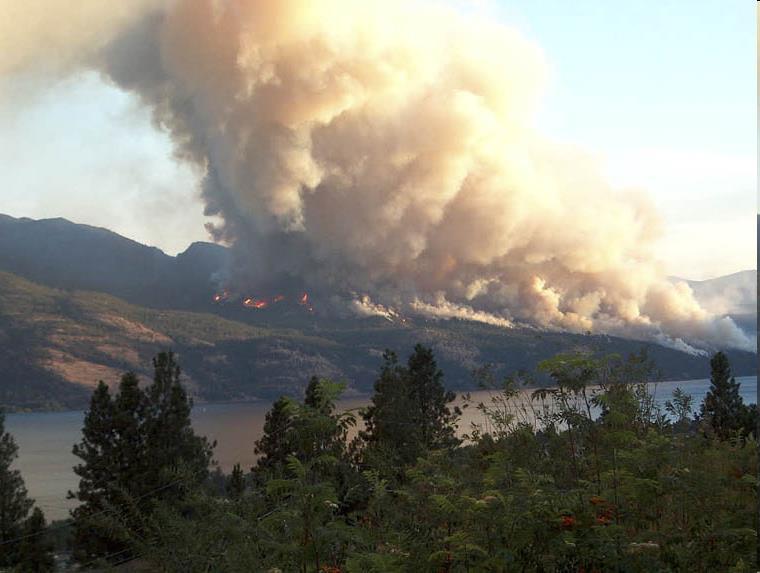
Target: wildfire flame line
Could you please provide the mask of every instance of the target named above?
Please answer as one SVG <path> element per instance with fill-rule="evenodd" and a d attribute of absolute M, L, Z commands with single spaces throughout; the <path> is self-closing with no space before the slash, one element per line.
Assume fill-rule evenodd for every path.
<path fill-rule="evenodd" d="M 243 301 L 243 305 L 247 308 L 261 309 L 268 306 L 268 301 L 261 299 L 256 299 L 252 297 L 246 297 Z"/>
<path fill-rule="evenodd" d="M 251 296 L 246 296 L 242 298 L 242 304 L 245 308 L 258 309 L 263 309 L 267 307 L 271 304 L 275 304 L 286 300 L 286 296 L 282 294 L 277 294 L 270 299 L 262 298 L 258 298 Z M 213 294 L 212 299 L 213 303 L 218 304 L 229 300 L 231 295 L 228 290 L 222 292 Z M 310 303 L 308 293 L 303 293 L 298 299 L 298 304 L 305 307 L 308 312 L 313 312 L 313 307 Z"/>

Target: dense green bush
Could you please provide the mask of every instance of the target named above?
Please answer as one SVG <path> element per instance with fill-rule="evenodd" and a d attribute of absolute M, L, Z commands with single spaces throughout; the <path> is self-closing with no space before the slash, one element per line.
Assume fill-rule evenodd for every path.
<path fill-rule="evenodd" d="M 372 404 L 363 415 L 366 424 L 358 438 L 347 444 L 348 430 L 356 421 L 353 415 L 334 410 L 341 386 L 324 380 L 311 380 L 305 401 L 283 400 L 275 404 L 256 448 L 261 457 L 249 480 L 236 473 L 227 498 L 206 488 L 190 486 L 182 499 L 157 503 L 137 531 L 127 520 L 113 524 L 133 545 L 135 554 L 163 571 L 438 572 L 678 572 L 755 571 L 757 538 L 757 444 L 751 428 L 730 423 L 718 428 L 708 406 L 693 420 L 690 401 L 677 391 L 664 413 L 658 409 L 646 385 L 652 370 L 645 357 L 596 357 L 578 354 L 558 356 L 540 365 L 555 384 L 531 393 L 521 390 L 518 378 L 496 383 L 481 371 L 492 390 L 490 402 L 470 405 L 482 411 L 482 424 L 456 429 L 458 411 L 450 406 L 454 396 L 443 391 L 442 377 L 428 348 L 417 347 L 407 366 L 401 366 L 392 354 L 386 354 Z"/>

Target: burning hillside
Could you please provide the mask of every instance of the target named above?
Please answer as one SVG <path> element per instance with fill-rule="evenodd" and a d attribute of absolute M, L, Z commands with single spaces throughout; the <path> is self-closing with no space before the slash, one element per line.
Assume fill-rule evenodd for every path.
<path fill-rule="evenodd" d="M 579 150 L 546 140 L 534 127 L 546 69 L 540 49 L 507 26 L 465 15 L 441 2 L 325 0 L 142 0 L 107 9 L 90 0 L 71 8 L 66 2 L 33 3 L 28 7 L 37 37 L 47 37 L 55 48 L 40 54 L 11 28 L 6 31 L 15 44 L 0 57 L 0 70 L 95 68 L 152 110 L 157 124 L 172 136 L 178 157 L 193 164 L 203 176 L 202 192 L 207 212 L 223 221 L 210 229 L 216 239 L 235 246 L 234 281 L 264 293 L 266 285 L 248 280 L 252 274 L 298 281 L 333 309 L 473 320 L 506 327 L 529 325 L 543 330 L 592 331 L 645 339 L 698 354 L 718 345 L 749 349 L 754 345 L 730 318 L 709 313 L 698 304 L 686 282 L 670 283 L 655 256 L 660 221 L 645 194 L 612 188 L 593 161 Z M 241 304 L 250 309 L 266 309 L 274 300 L 246 295 Z M 67 33 L 68 27 L 85 21 L 91 24 L 84 35 Z"/>
<path fill-rule="evenodd" d="M 258 297 L 245 295 L 239 296 L 233 296 L 229 290 L 225 290 L 213 294 L 211 299 L 214 304 L 239 304 L 248 309 L 260 310 L 270 308 L 274 305 L 287 306 L 296 306 L 310 312 L 314 312 L 308 293 L 303 293 L 297 296 L 293 296 L 289 297 L 283 294 L 277 294 L 270 297 Z"/>

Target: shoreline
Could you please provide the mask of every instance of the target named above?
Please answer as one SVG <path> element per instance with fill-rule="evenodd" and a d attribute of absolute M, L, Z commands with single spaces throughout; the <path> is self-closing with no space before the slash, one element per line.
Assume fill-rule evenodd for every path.
<path fill-rule="evenodd" d="M 28 414 L 51 414 L 82 413 L 86 411 L 86 407 L 78 409 L 74 408 L 48 409 L 14 409 L 0 405 L 0 412 L 6 416 L 12 416 Z M 200 406 L 239 405 L 272 404 L 277 398 L 270 399 L 260 398 L 201 401 L 193 398 L 193 410 Z M 339 397 L 338 402 L 352 400 L 370 399 L 372 392 L 351 391 Z M 685 384 L 689 383 L 709 381 L 709 378 L 695 378 L 689 379 L 669 378 L 647 382 L 653 384 L 680 382 Z M 498 388 L 446 388 L 458 395 L 483 391 L 498 391 Z M 520 390 L 533 390 L 550 387 L 550 385 L 527 385 L 520 388 Z M 747 378 L 757 378 L 757 372 L 750 374 L 733 375 L 737 380 Z"/>

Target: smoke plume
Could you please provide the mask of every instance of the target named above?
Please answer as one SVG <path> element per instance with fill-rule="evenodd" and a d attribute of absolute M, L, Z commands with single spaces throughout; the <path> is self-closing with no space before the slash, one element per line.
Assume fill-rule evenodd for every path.
<path fill-rule="evenodd" d="M 654 257 L 660 222 L 645 195 L 610 188 L 591 159 L 578 150 L 547 141 L 533 128 L 535 109 L 541 95 L 545 67 L 540 50 L 508 27 L 457 12 L 438 3 L 385 0 L 175 0 L 159 4 L 145 0 L 96 22 L 86 38 L 64 31 L 88 29 L 81 13 L 54 19 L 65 28 L 51 39 L 68 64 L 77 56 L 152 109 L 156 122 L 173 136 L 178 157 L 198 165 L 205 174 L 203 192 L 208 214 L 219 215 L 224 222 L 211 230 L 216 238 L 234 245 L 239 258 L 238 280 L 259 284 L 278 280 L 299 281 L 320 294 L 344 297 L 347 307 L 364 314 L 413 313 L 440 318 L 462 318 L 506 326 L 528 324 L 543 328 L 601 332 L 650 339 L 691 351 L 721 345 L 749 348 L 749 341 L 730 319 L 712 316 L 698 305 L 686 283 L 670 284 Z M 28 63 L 43 34 L 33 26 L 33 36 L 0 70 Z M 29 3 L 7 3 L 6 9 L 24 11 Z M 101 2 L 78 2 L 98 14 Z"/>
<path fill-rule="evenodd" d="M 30 71 L 57 74 L 78 69 L 119 34 L 150 10 L 164 5 L 163 0 L 130 0 L 126 2 L 105 2 L 101 0 L 78 0 L 71 2 L 63 0 L 0 0 L 0 75 Z"/>

